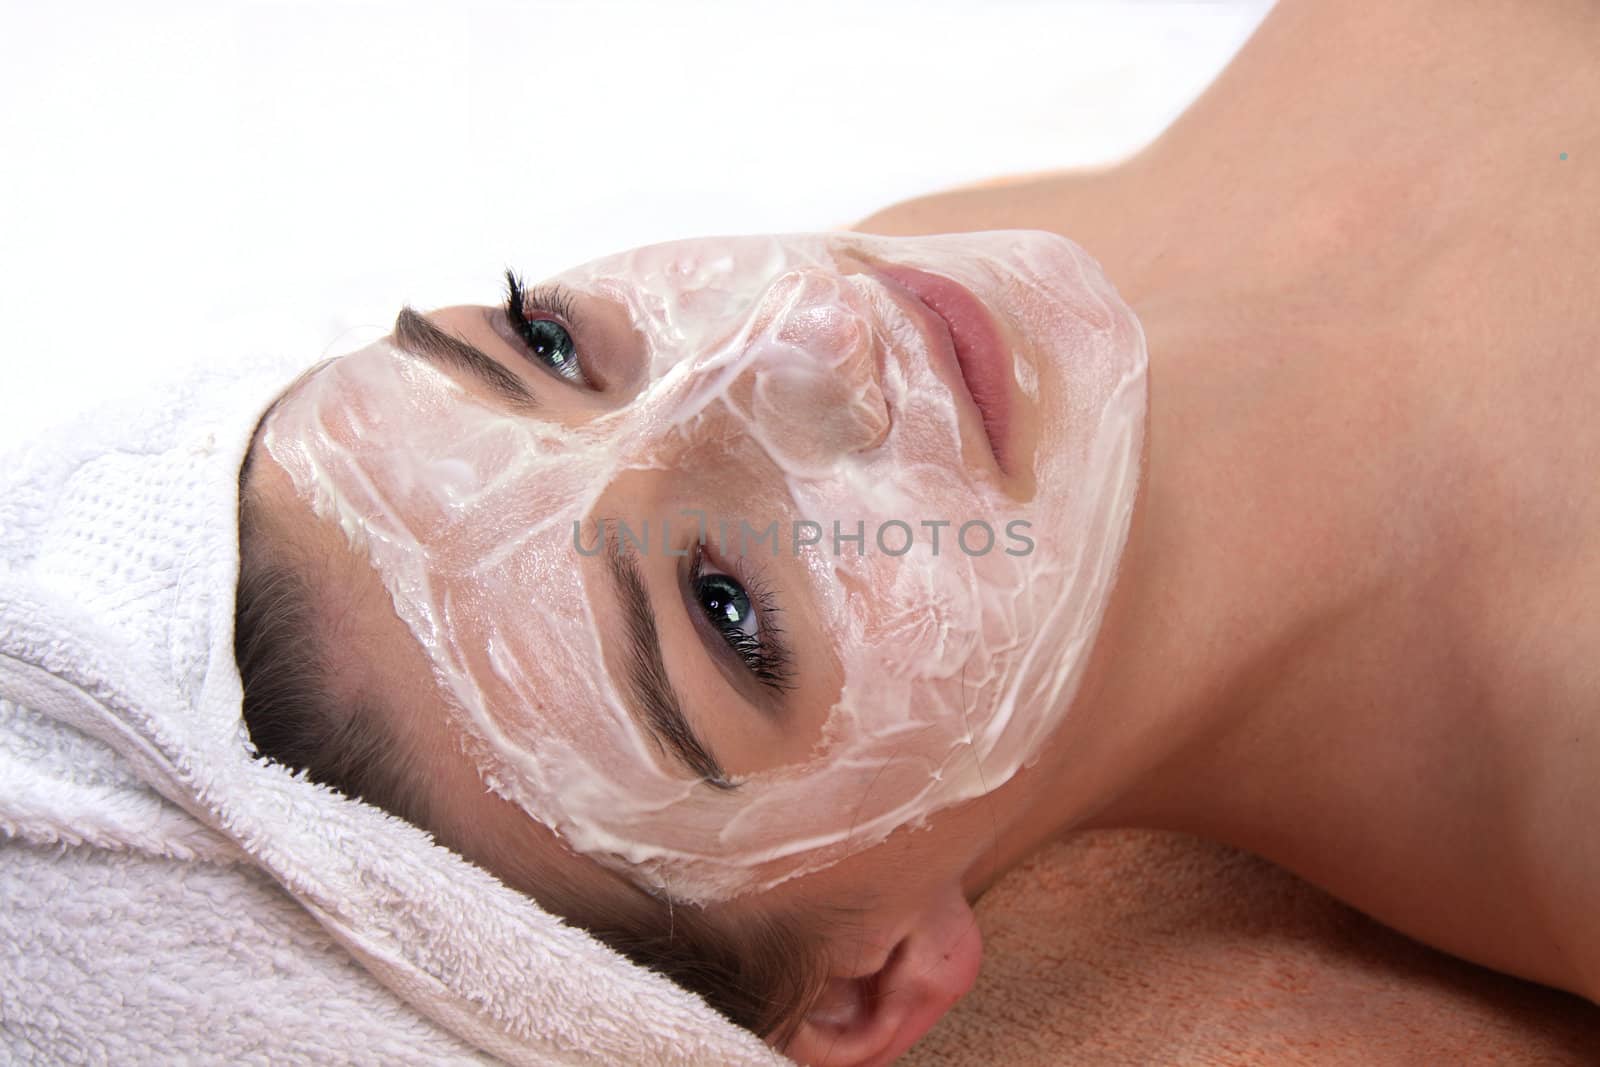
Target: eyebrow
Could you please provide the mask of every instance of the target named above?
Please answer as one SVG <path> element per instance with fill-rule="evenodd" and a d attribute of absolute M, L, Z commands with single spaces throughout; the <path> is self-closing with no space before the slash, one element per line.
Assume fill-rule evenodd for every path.
<path fill-rule="evenodd" d="M 447 333 L 409 306 L 404 306 L 396 319 L 393 334 L 396 344 L 407 352 L 427 360 L 442 371 L 457 368 L 468 371 L 492 392 L 516 408 L 527 410 L 539 407 L 538 399 L 518 377 L 480 349 L 457 336 Z"/>
<path fill-rule="evenodd" d="M 737 787 L 692 728 L 667 671 L 650 599 L 635 558 L 622 546 L 611 540 L 606 553 L 607 571 L 624 609 L 628 634 L 628 686 L 634 708 L 654 735 L 686 768 L 717 789 L 731 790 Z M 409 306 L 402 307 L 393 330 L 396 345 L 446 371 L 452 368 L 465 369 L 503 400 L 524 410 L 538 407 L 538 400 L 518 378 L 476 346 L 442 330 Z"/>
<path fill-rule="evenodd" d="M 608 572 L 624 608 L 629 646 L 627 667 L 630 695 L 652 733 L 691 771 L 715 788 L 727 790 L 738 788 L 691 727 L 668 674 L 648 593 L 634 555 L 614 539 L 608 539 L 606 558 Z"/>

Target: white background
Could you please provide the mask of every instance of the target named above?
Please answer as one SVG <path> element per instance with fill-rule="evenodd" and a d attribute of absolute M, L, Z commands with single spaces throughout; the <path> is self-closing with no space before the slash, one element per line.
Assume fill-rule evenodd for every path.
<path fill-rule="evenodd" d="M 601 253 L 657 240 L 711 233 L 787 231 L 839 227 L 901 198 L 1003 173 L 1110 163 L 1144 146 L 1212 80 L 1271 7 L 1271 0 L 866 0 L 777 4 L 707 0 L 563 0 L 482 2 L 4 3 L 0 35 L 0 444 L 146 376 L 199 360 L 225 361 L 253 349 L 305 352 L 306 363 L 381 335 L 401 303 L 494 302 L 506 265 L 533 278 Z"/>

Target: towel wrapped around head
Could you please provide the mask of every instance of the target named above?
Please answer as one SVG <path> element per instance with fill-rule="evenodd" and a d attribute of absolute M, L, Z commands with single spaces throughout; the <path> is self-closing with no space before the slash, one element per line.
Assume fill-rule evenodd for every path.
<path fill-rule="evenodd" d="M 781 1064 L 782 1058 L 668 980 L 643 970 L 399 820 L 252 756 L 233 651 L 239 469 L 258 418 L 303 367 L 265 359 L 248 366 L 194 372 L 31 442 L 0 462 L 0 899 L 0 1057 L 12 1062 L 150 1062 L 640 1064 Z"/>

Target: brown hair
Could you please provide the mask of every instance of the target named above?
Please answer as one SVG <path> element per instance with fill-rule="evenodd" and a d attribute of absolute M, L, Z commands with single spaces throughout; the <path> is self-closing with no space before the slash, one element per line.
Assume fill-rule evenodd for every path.
<path fill-rule="evenodd" d="M 453 830 L 436 812 L 416 777 L 425 772 L 395 740 L 371 694 L 343 705 L 333 698 L 328 663 L 317 625 L 315 591 L 302 569 L 292 566 L 271 533 L 264 499 L 250 478 L 255 452 L 254 444 L 240 475 L 239 520 L 240 571 L 236 595 L 235 653 L 243 684 L 243 716 L 258 754 L 430 831 L 436 839 L 534 898 L 542 908 L 587 931 L 635 963 L 662 974 L 702 998 L 724 1017 L 783 1047 L 826 980 L 821 951 L 810 935 L 813 917 L 762 913 L 733 920 L 690 905 L 675 905 L 628 886 L 631 892 L 597 893 L 592 884 L 582 886 L 563 865 L 509 861 L 489 844 Z"/>

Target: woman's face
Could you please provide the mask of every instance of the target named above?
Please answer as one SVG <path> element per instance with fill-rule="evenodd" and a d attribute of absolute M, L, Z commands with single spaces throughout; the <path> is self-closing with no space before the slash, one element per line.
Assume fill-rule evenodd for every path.
<path fill-rule="evenodd" d="M 304 499 L 369 558 L 446 695 L 485 783 L 582 850 L 682 900 L 723 901 L 823 867 L 943 808 L 994 789 L 1034 756 L 1070 703 L 1110 589 L 1134 502 L 1145 405 L 1143 333 L 1095 263 L 1070 241 L 1040 232 L 1007 232 L 903 240 L 849 235 L 708 239 L 643 248 L 582 266 L 526 291 L 514 284 L 507 306 L 403 316 L 393 337 L 324 367 L 274 411 L 263 440 Z"/>

